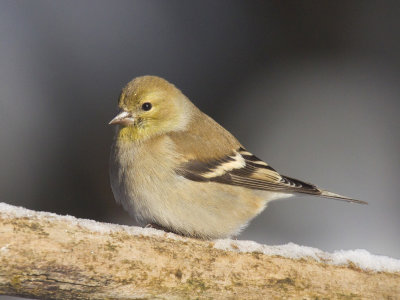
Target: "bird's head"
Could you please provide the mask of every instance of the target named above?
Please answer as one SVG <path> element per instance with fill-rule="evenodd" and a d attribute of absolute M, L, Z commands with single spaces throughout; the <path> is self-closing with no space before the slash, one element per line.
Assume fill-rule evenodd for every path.
<path fill-rule="evenodd" d="M 122 91 L 118 101 L 119 113 L 111 120 L 109 124 L 119 124 L 119 137 L 136 140 L 140 140 L 172 131 L 176 131 L 184 129 L 190 117 L 192 105 L 188 99 L 174 85 L 159 77 L 153 76 L 142 76 L 134 79 L 125 86 Z"/>

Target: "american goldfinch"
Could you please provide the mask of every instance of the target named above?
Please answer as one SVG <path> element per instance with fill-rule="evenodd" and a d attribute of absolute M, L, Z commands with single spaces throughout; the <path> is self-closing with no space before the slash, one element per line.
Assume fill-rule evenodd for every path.
<path fill-rule="evenodd" d="M 142 224 L 152 224 L 156 227 L 187 236 L 209 239 L 222 238 L 236 235 L 245 228 L 249 221 L 263 211 L 269 201 L 301 194 L 313 195 L 358 203 L 364 202 L 346 197 L 323 190 L 311 184 L 279 174 L 276 170 L 244 148 L 235 137 L 211 118 L 202 112 L 174 85 L 159 77 L 153 76 L 142 76 L 134 79 L 123 88 L 118 104 L 120 110 L 116 117 L 109 123 L 118 125 L 112 147 L 110 159 L 110 180 L 115 199 L 119 203 Z"/>

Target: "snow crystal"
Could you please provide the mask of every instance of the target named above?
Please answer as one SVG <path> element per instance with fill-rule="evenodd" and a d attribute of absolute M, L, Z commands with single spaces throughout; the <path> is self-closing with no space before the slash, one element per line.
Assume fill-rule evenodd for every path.
<path fill-rule="evenodd" d="M 275 246 L 262 245 L 252 241 L 234 241 L 227 239 L 223 239 L 221 240 L 216 240 L 214 247 L 218 249 L 247 253 L 256 252 L 272 256 L 280 256 L 294 259 L 298 259 L 302 258 L 307 259 L 313 259 L 317 261 L 340 266 L 344 266 L 352 263 L 357 267 L 364 270 L 379 272 L 383 271 L 390 272 L 400 272 L 400 260 L 399 260 L 385 256 L 374 255 L 363 249 L 349 250 L 339 250 L 332 253 L 325 252 L 319 249 L 310 247 L 302 246 L 292 243 Z"/>
<path fill-rule="evenodd" d="M 151 228 L 145 228 L 134 226 L 130 226 L 99 222 L 93 220 L 76 218 L 68 215 L 64 216 L 58 215 L 54 213 L 37 211 L 30 210 L 22 207 L 13 206 L 2 202 L 0 202 L 0 215 L 4 218 L 21 218 L 26 217 L 31 218 L 42 219 L 40 218 L 51 219 L 61 221 L 65 221 L 73 225 L 79 226 L 94 232 L 105 233 L 124 231 L 125 232 L 133 235 L 152 236 L 162 236 L 174 239 L 183 239 L 183 237 L 170 233 L 165 233 L 164 231 Z"/>
<path fill-rule="evenodd" d="M 222 250 L 246 253 L 256 252 L 272 256 L 278 256 L 296 259 L 312 259 L 317 261 L 339 266 L 353 264 L 360 269 L 378 272 L 382 271 L 391 272 L 400 272 L 400 260 L 384 256 L 374 255 L 363 249 L 351 250 L 339 250 L 332 253 L 325 252 L 316 248 L 302 246 L 291 243 L 284 245 L 271 246 L 259 244 L 253 241 L 242 241 L 226 239 L 214 240 L 214 248 Z M 152 236 L 161 236 L 177 240 L 185 240 L 186 238 L 159 230 L 151 228 L 142 228 L 134 226 L 129 226 L 97 222 L 92 220 L 80 219 L 70 216 L 61 216 L 53 213 L 43 212 L 38 212 L 0 202 L 0 215 L 4 218 L 23 218 L 21 217 L 55 219 L 61 221 L 66 221 L 70 223 L 92 231 L 101 233 L 120 232 L 122 231 L 133 235 Z M 0 251 L 7 251 L 8 245 L 1 247 Z"/>

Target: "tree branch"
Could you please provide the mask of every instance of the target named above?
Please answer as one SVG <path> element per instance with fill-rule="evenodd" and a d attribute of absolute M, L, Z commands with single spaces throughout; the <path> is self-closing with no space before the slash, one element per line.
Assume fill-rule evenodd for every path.
<path fill-rule="evenodd" d="M 193 298 L 234 298 L 245 299 L 296 298 L 394 298 L 400 295 L 400 272 L 399 261 L 387 258 L 388 265 L 396 265 L 391 272 L 367 271 L 351 262 L 341 266 L 334 265 L 333 256 L 319 251 L 299 259 L 285 257 L 278 251 L 290 248 L 263 246 L 250 242 L 223 240 L 211 242 L 181 237 L 156 230 L 101 223 L 27 210 L 0 203 L 0 294 L 47 299 L 134 299 L 153 298 L 170 299 Z M 290 245 L 308 251 L 312 248 Z M 246 253 L 240 251 L 251 251 L 250 247 L 259 251 Z M 378 261 L 381 257 L 369 255 Z M 275 255 L 266 255 L 261 252 L 274 254 L 276 249 Z"/>

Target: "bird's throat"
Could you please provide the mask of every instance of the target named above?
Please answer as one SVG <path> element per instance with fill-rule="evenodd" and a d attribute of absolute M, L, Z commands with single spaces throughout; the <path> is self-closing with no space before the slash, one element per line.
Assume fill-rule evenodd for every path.
<path fill-rule="evenodd" d="M 141 140 L 145 138 L 145 135 L 143 131 L 134 126 L 125 126 L 119 128 L 117 135 L 119 141 L 125 141 L 127 142 L 132 141 L 136 141 Z"/>

